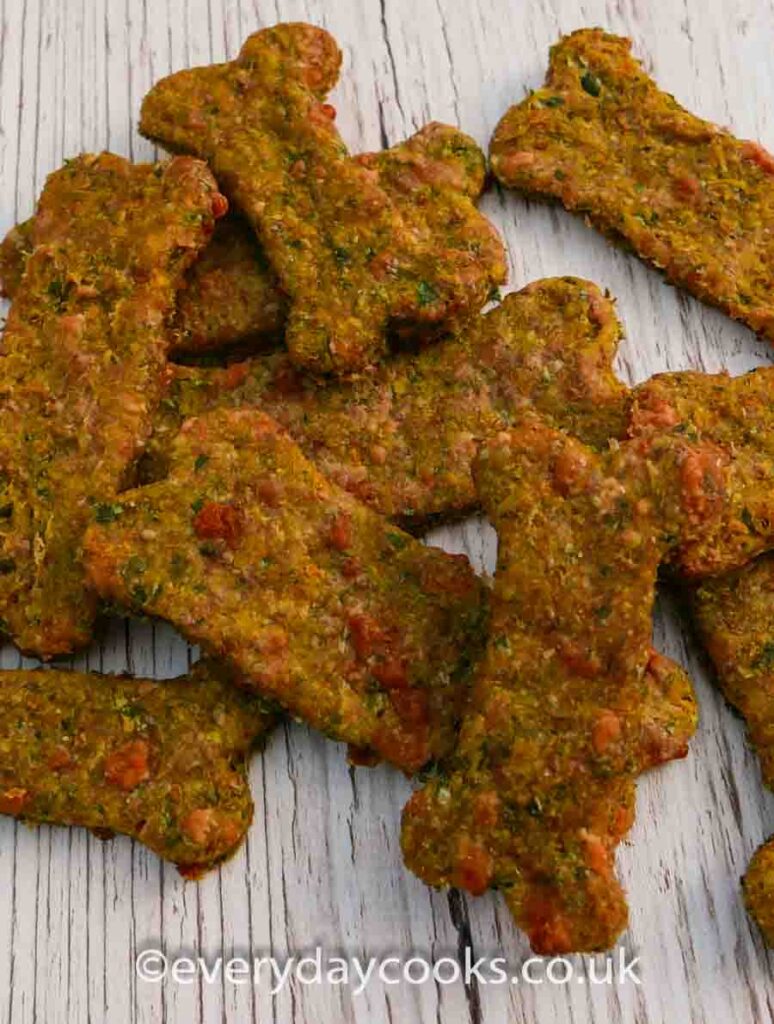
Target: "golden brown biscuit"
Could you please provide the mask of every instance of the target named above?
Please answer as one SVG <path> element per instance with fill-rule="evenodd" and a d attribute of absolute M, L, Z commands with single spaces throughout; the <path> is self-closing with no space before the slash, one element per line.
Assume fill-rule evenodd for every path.
<path fill-rule="evenodd" d="M 13 227 L 7 234 L 0 245 L 0 293 L 3 297 L 11 299 L 20 285 L 27 259 L 32 250 L 33 242 L 34 217 Z"/>
<path fill-rule="evenodd" d="M 755 852 L 743 880 L 743 892 L 745 904 L 750 915 L 757 922 L 767 946 L 774 946 L 774 838 L 771 838 Z"/>
<path fill-rule="evenodd" d="M 255 350 L 275 348 L 281 341 L 287 314 L 287 301 L 251 228 L 242 218 L 232 215 L 218 223 L 210 243 L 188 272 L 185 283 L 178 296 L 177 310 L 172 325 L 172 356 L 207 354 L 239 345 Z"/>
<path fill-rule="evenodd" d="M 563 38 L 552 48 L 546 85 L 509 110 L 498 125 L 491 144 L 491 167 L 501 183 L 532 195 L 554 199 L 581 215 L 614 241 L 619 241 L 665 274 L 668 279 L 774 341 L 774 157 L 755 142 L 740 141 L 726 131 L 689 113 L 656 85 L 630 53 L 631 41 L 594 29 L 583 29 Z"/>
<path fill-rule="evenodd" d="M 151 417 L 164 391 L 168 340 L 165 323 L 184 273 L 211 234 L 216 216 L 227 206 L 205 164 L 190 158 L 177 158 L 164 165 L 133 165 L 119 156 L 80 156 L 49 177 L 39 203 L 33 234 L 34 248 L 8 316 L 0 359 L 0 611 L 3 629 L 22 650 L 46 658 L 69 652 L 89 641 L 97 600 L 87 586 L 81 560 L 82 534 L 101 505 L 109 503 L 150 432 Z"/>
<path fill-rule="evenodd" d="M 498 555 L 487 649 L 478 666 L 458 745 L 446 765 L 410 800 L 403 813 L 402 845 L 407 866 L 431 886 L 458 885 L 477 895 L 489 888 L 502 889 L 512 913 L 537 953 L 595 952 L 610 947 L 628 920 L 624 895 L 614 873 L 614 849 L 633 823 L 635 779 L 646 768 L 685 754 L 697 720 L 691 685 L 683 670 L 651 650 L 652 612 L 657 570 L 669 541 L 661 520 L 659 481 L 676 473 L 678 460 L 669 449 L 630 443 L 602 456 L 531 417 L 484 446 L 475 472 L 483 504 L 498 532 Z"/>
<path fill-rule="evenodd" d="M 187 422 L 174 443 L 168 479 L 122 494 L 109 519 L 98 517 L 85 541 L 91 578 L 101 595 L 131 610 L 168 619 L 191 641 L 227 660 L 243 681 L 331 737 L 373 752 L 409 772 L 450 751 L 467 689 L 467 668 L 479 645 L 485 604 L 483 589 L 466 560 L 420 544 L 333 485 L 314 468 L 276 422 L 260 411 L 222 410 Z"/>
<path fill-rule="evenodd" d="M 763 368 L 732 379 L 727 373 L 707 374 L 692 371 L 658 374 L 632 391 L 629 433 L 631 437 L 648 438 L 669 435 L 697 452 L 683 466 L 686 481 L 692 476 L 714 482 L 719 496 L 723 492 L 724 515 L 706 532 L 700 508 L 696 508 L 701 528 L 689 535 L 671 552 L 670 563 L 683 577 L 695 579 L 715 575 L 740 567 L 774 545 L 774 416 L 771 403 L 774 369 Z"/>
<path fill-rule="evenodd" d="M 443 324 L 460 314 L 479 310 L 495 286 L 503 282 L 506 270 L 502 249 L 492 228 L 453 182 L 434 175 L 424 182 L 414 208 L 404 214 L 382 186 L 377 172 L 349 155 L 333 124 L 334 110 L 322 100 L 338 78 L 340 51 L 329 33 L 305 24 L 281 24 L 249 36 L 236 61 L 178 72 L 155 85 L 143 102 L 140 128 L 144 134 L 175 151 L 191 152 L 209 161 L 224 190 L 252 224 L 291 304 L 285 339 L 294 362 L 314 372 L 350 373 L 379 361 L 385 352 L 387 326 Z M 428 205 L 429 216 L 421 215 L 421 203 Z"/>
<path fill-rule="evenodd" d="M 287 300 L 252 229 L 244 218 L 234 214 L 219 222 L 209 245 L 187 274 L 172 327 L 171 355 L 179 358 L 196 356 L 237 346 L 252 351 L 277 348 L 283 337 L 287 315 Z M 420 233 L 430 227 L 443 233 L 460 252 L 461 262 L 467 254 L 471 287 L 478 287 L 478 267 L 489 266 L 492 286 L 504 277 L 504 256 L 500 240 L 488 221 L 470 215 L 469 201 L 476 201 L 484 186 L 485 158 L 473 140 L 457 129 L 432 122 L 409 139 L 385 151 L 354 158 L 374 172 L 385 191 Z M 31 250 L 32 219 L 12 229 L 0 246 L 0 286 L 11 299 L 23 275 L 24 263 Z"/>
<path fill-rule="evenodd" d="M 0 720 L 0 811 L 33 823 L 82 826 L 101 833 L 128 834 L 174 864 L 188 877 L 195 877 L 230 855 L 242 841 L 252 819 L 253 807 L 247 780 L 248 754 L 265 740 L 277 716 L 266 703 L 237 689 L 224 671 L 203 660 L 185 676 L 165 682 L 62 671 L 0 671 L 0 691 L 4 712 Z"/>
<path fill-rule="evenodd" d="M 718 682 L 725 697 L 744 717 L 752 745 L 760 759 L 764 783 L 771 788 L 774 784 L 774 554 L 766 554 L 742 570 L 703 582 L 690 593 L 692 610 L 697 627 L 715 668 Z M 770 841 L 755 853 L 744 879 L 743 892 L 747 909 L 759 925 L 767 943 L 774 944 L 774 842 Z"/>
<path fill-rule="evenodd" d="M 295 369 L 286 354 L 276 353 L 218 370 L 176 368 L 170 390 L 160 409 L 140 474 L 145 481 L 163 476 L 170 445 L 184 418 L 219 408 L 261 408 L 279 421 L 326 476 L 373 508 L 416 533 L 434 520 L 456 518 L 478 507 L 471 469 L 479 440 L 508 425 L 525 407 L 532 406 L 553 423 L 600 449 L 612 438 L 626 433 L 628 389 L 616 379 L 611 367 L 621 332 L 612 301 L 591 283 L 570 277 L 535 282 L 517 294 L 508 295 L 499 307 L 458 332 L 456 336 L 414 354 L 400 354 L 382 364 L 374 373 L 326 387 Z"/>
<path fill-rule="evenodd" d="M 741 570 L 713 579 L 707 579 L 691 591 L 691 602 L 697 627 L 715 667 L 719 684 L 728 701 L 744 716 L 753 745 L 761 760 L 764 782 L 774 787 L 774 555 L 768 553 Z"/>

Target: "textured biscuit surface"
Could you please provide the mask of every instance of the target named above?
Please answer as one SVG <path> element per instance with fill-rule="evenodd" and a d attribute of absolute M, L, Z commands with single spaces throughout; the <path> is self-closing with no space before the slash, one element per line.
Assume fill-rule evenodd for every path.
<path fill-rule="evenodd" d="M 715 667 L 718 682 L 726 699 L 744 716 L 750 740 L 760 760 L 764 784 L 774 788 L 774 556 L 768 553 L 740 571 L 703 582 L 691 592 L 692 609 L 699 632 Z M 770 841 L 758 850 L 752 860 L 743 883 L 744 899 L 749 912 L 759 925 L 768 944 L 774 946 L 774 844 Z"/>
<path fill-rule="evenodd" d="M 432 228 L 444 232 L 450 247 L 456 249 L 461 274 L 465 260 L 470 288 L 483 294 L 483 280 L 494 288 L 505 276 L 503 245 L 491 225 L 471 209 L 470 202 L 478 199 L 485 180 L 485 160 L 475 141 L 457 129 L 432 122 L 403 143 L 381 152 L 359 156 L 354 159 L 377 174 L 381 185 L 406 218 L 413 220 L 420 232 Z M 251 350 L 277 347 L 285 331 L 288 300 L 253 231 L 245 219 L 234 214 L 217 224 L 211 242 L 190 270 L 179 296 L 171 343 L 171 355 L 188 356 L 223 350 L 236 344 Z M 33 218 L 12 228 L 0 245 L 0 289 L 11 299 L 21 281 L 26 258 L 31 251 Z"/>
<path fill-rule="evenodd" d="M 220 407 L 260 408 L 281 422 L 303 450 L 329 478 L 379 512 L 415 531 L 432 519 L 457 517 L 476 508 L 477 500 L 471 469 L 478 441 L 506 425 L 527 406 L 532 406 L 550 421 L 596 447 L 605 448 L 610 437 L 623 437 L 627 422 L 627 389 L 614 377 L 612 362 L 621 332 L 612 303 L 594 284 L 573 277 L 537 281 L 518 293 L 508 295 L 500 306 L 459 331 L 456 337 L 428 347 L 416 355 L 400 354 L 382 364 L 375 373 L 327 387 L 295 369 L 286 354 L 277 353 L 219 370 L 179 368 L 158 415 L 141 472 L 146 480 L 162 475 L 172 440 L 184 418 Z"/>
<path fill-rule="evenodd" d="M 716 494 L 723 493 L 723 511 L 708 529 L 700 529 L 674 548 L 670 561 L 680 574 L 695 581 L 691 591 L 695 621 L 714 664 L 723 695 L 744 715 L 752 742 L 760 758 L 765 782 L 771 786 L 774 775 L 774 568 L 771 554 L 759 555 L 772 547 L 774 523 L 774 437 L 771 400 L 774 378 L 768 367 L 732 379 L 728 374 L 705 374 L 690 371 L 657 375 L 633 390 L 629 434 L 640 439 L 670 436 L 684 438 L 688 446 L 705 446 L 706 458 L 696 458 L 683 475 L 685 479 L 716 481 Z M 754 858 L 744 884 L 746 904 L 769 942 L 773 939 L 771 847 L 763 847 Z M 687 499 L 686 506 L 699 512 L 706 499 Z"/>
<path fill-rule="evenodd" d="M 466 560 L 420 544 L 325 480 L 275 422 L 259 411 L 222 410 L 187 422 L 174 444 L 168 479 L 121 495 L 110 522 L 95 522 L 86 540 L 91 577 L 102 595 L 135 611 L 168 619 L 190 640 L 227 659 L 244 682 L 335 739 L 376 754 L 410 772 L 449 751 L 468 687 L 466 668 L 477 652 L 485 607 L 483 589 Z"/>
<path fill-rule="evenodd" d="M 254 349 L 275 348 L 281 340 L 287 313 L 287 301 L 251 228 L 243 219 L 231 215 L 219 223 L 210 243 L 188 272 L 184 288 L 179 293 L 176 315 L 173 322 L 172 355 L 216 352 L 240 344 Z"/>
<path fill-rule="evenodd" d="M 247 782 L 247 756 L 271 731 L 276 715 L 264 702 L 239 690 L 216 665 L 203 660 L 186 676 L 166 681 L 91 675 L 65 671 L 5 671 L 0 674 L 0 693 L 5 711 L 0 721 L 0 813 L 11 814 L 28 822 L 78 826 L 130 835 L 190 875 L 197 875 L 231 854 L 244 837 L 253 815 L 253 805 Z"/>
<path fill-rule="evenodd" d="M 774 787 L 774 555 L 763 556 L 742 570 L 704 581 L 691 592 L 692 607 L 699 631 L 716 669 L 718 680 L 725 696 L 744 715 L 752 742 L 760 758 L 765 783 Z"/>
<path fill-rule="evenodd" d="M 690 683 L 682 669 L 651 650 L 652 610 L 657 569 L 667 543 L 649 487 L 651 453 L 630 446 L 603 457 L 532 418 L 483 447 L 476 473 L 483 503 L 498 532 L 499 546 L 488 645 L 475 676 L 470 705 L 462 726 L 459 744 L 442 773 L 414 795 L 403 813 L 402 844 L 407 865 L 430 885 L 458 885 L 477 895 L 491 886 L 503 890 L 513 915 L 538 953 L 591 952 L 610 947 L 627 921 L 624 895 L 614 875 L 613 851 L 633 822 L 635 777 L 648 767 L 684 755 L 697 719 Z"/>
<path fill-rule="evenodd" d="M 34 217 L 12 227 L 0 244 L 0 295 L 11 300 L 20 285 L 27 259 L 33 246 Z"/>
<path fill-rule="evenodd" d="M 774 841 L 770 839 L 755 852 L 743 880 L 743 892 L 745 904 L 749 913 L 759 926 L 767 945 L 774 946 Z"/>
<path fill-rule="evenodd" d="M 630 53 L 630 40 L 586 28 L 564 38 L 552 48 L 546 85 L 506 112 L 491 141 L 492 170 L 503 184 L 533 195 L 559 200 L 566 208 L 583 214 L 594 226 L 664 272 L 668 279 L 774 341 L 774 157 L 756 143 L 738 140 L 724 130 L 685 111 L 670 94 L 661 91 Z"/>
<path fill-rule="evenodd" d="M 430 177 L 420 192 L 412 186 L 414 206 L 404 214 L 380 183 L 378 171 L 349 155 L 333 124 L 333 108 L 321 101 L 339 76 L 340 52 L 330 34 L 305 24 L 282 24 L 250 36 L 235 62 L 181 71 L 158 83 L 144 99 L 141 118 L 142 133 L 174 150 L 189 152 L 208 160 L 226 193 L 252 224 L 291 302 L 285 340 L 295 362 L 315 372 L 346 373 L 360 369 L 383 357 L 387 324 L 440 324 L 466 311 L 475 312 L 505 275 L 504 255 L 492 229 L 453 181 Z M 428 217 L 421 214 L 422 203 L 432 211 Z M 441 137 L 438 145 L 456 144 Z M 493 266 L 485 253 L 495 254 Z"/>
<path fill-rule="evenodd" d="M 479 197 L 485 180 L 485 159 L 475 141 L 457 129 L 432 122 L 407 140 L 387 150 L 354 158 L 377 174 L 381 185 L 406 218 L 415 222 L 418 231 L 437 230 L 439 248 L 442 234 L 450 248 L 456 249 L 461 273 L 465 272 L 471 289 L 483 291 L 483 280 L 494 288 L 505 276 L 503 245 L 490 223 L 473 211 L 470 204 Z M 288 301 L 253 231 L 245 219 L 234 214 L 218 223 L 210 243 L 190 270 L 179 296 L 173 328 L 171 354 L 177 356 L 198 355 L 235 346 L 252 351 L 277 347 L 284 335 Z M 22 278 L 24 263 L 31 249 L 32 219 L 14 227 L 0 245 L 0 288 L 11 298 Z"/>
<path fill-rule="evenodd" d="M 629 434 L 642 439 L 665 436 L 684 440 L 687 455 L 683 470 L 684 483 L 701 478 L 707 486 L 702 501 L 713 500 L 710 492 L 714 485 L 716 500 L 722 500 L 723 515 L 708 527 L 699 504 L 685 510 L 698 515 L 699 529 L 684 536 L 682 543 L 671 552 L 671 563 L 682 576 L 693 579 L 716 575 L 741 567 L 774 545 L 774 414 L 771 401 L 774 373 L 771 368 L 762 368 L 735 378 L 724 373 L 710 374 L 689 371 L 656 375 L 632 391 Z"/>
<path fill-rule="evenodd" d="M 165 321 L 172 309 L 183 274 L 211 234 L 215 218 L 226 206 L 206 165 L 188 157 L 177 158 L 164 165 L 133 165 L 119 156 L 80 156 L 49 177 L 41 197 L 32 234 L 33 248 L 9 313 L 0 356 L 0 613 L 2 627 L 21 649 L 45 658 L 70 651 L 89 641 L 96 601 L 86 586 L 81 559 L 82 533 L 100 505 L 111 500 L 148 436 L 152 414 L 164 391 L 168 340 Z"/>

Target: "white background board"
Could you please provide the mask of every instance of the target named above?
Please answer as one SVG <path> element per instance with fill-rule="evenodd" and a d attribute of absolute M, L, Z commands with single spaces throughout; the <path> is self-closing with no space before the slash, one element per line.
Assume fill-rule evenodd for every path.
<path fill-rule="evenodd" d="M 737 885 L 751 852 L 774 825 L 774 799 L 762 790 L 757 763 L 745 746 L 742 727 L 707 682 L 706 666 L 672 610 L 661 611 L 656 622 L 657 643 L 692 671 L 701 700 L 702 722 L 689 758 L 642 781 L 636 826 L 617 859 L 631 902 L 631 925 L 622 943 L 641 959 L 642 986 L 387 986 L 374 981 L 357 997 L 349 989 L 294 984 L 272 1000 L 265 986 L 148 984 L 135 979 L 134 955 L 149 946 L 210 957 L 273 951 L 278 956 L 323 945 L 328 953 L 442 956 L 469 942 L 477 954 L 504 955 L 515 965 L 529 954 L 498 896 L 470 898 L 432 893 L 402 869 L 397 826 L 409 785 L 392 771 L 348 770 L 342 749 L 294 725 L 278 730 L 251 770 L 258 812 L 245 847 L 234 860 L 196 886 L 124 838 L 104 844 L 82 832 L 30 828 L 0 819 L 0 1021 L 49 1024 L 268 1021 L 304 1024 L 544 1021 L 757 1024 L 773 1020 L 772 960 L 744 915 Z M 595 23 L 632 37 L 649 70 L 688 107 L 774 149 L 774 3 L 770 0 L 259 0 L 0 0 L 0 230 L 30 213 L 46 174 L 80 151 L 106 148 L 142 160 L 154 153 L 135 131 L 140 99 L 154 80 L 178 68 L 233 56 L 248 33 L 279 20 L 309 20 L 331 29 L 345 51 L 344 79 L 334 96 L 343 134 L 354 151 L 395 143 L 432 118 L 458 124 L 485 145 L 505 107 L 542 81 L 549 46 L 563 32 Z M 726 367 L 737 373 L 770 359 L 770 352 L 744 329 L 669 288 L 634 259 L 618 253 L 571 216 L 492 190 L 483 204 L 509 243 L 512 287 L 555 273 L 591 278 L 614 293 L 628 333 L 618 367 L 629 382 L 665 369 Z M 187 647 L 165 627 L 117 623 L 83 663 L 93 668 L 172 676 L 188 664 Z M 474 523 L 437 533 L 435 539 L 491 567 L 495 547 L 491 530 Z M 0 653 L 3 668 L 20 664 L 12 649 Z"/>

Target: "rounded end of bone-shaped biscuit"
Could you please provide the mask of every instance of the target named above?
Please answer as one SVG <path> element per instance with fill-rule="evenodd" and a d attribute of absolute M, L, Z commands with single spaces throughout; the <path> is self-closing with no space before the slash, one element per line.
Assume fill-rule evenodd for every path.
<path fill-rule="evenodd" d="M 325 96 L 336 84 L 341 66 L 342 54 L 334 38 L 326 30 L 301 22 L 280 24 L 253 34 L 245 42 L 239 56 L 239 64 L 259 64 L 268 71 L 272 67 L 285 79 L 291 78 L 299 81 L 319 97 Z"/>
<path fill-rule="evenodd" d="M 752 859 L 743 880 L 743 892 L 745 904 L 748 912 L 758 925 L 767 945 L 774 946 L 774 842 L 771 838 L 758 849 Z"/>
<path fill-rule="evenodd" d="M 457 128 L 440 122 L 430 122 L 405 141 L 382 152 L 362 155 L 356 158 L 359 163 L 373 167 L 382 172 L 403 168 L 413 174 L 415 185 L 430 185 L 437 188 L 459 193 L 473 200 L 477 199 L 483 190 L 486 177 L 486 161 L 483 153 L 474 139 Z"/>

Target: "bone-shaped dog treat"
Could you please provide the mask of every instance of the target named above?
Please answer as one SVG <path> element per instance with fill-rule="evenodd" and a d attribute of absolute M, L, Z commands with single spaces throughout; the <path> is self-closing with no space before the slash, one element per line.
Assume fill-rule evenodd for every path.
<path fill-rule="evenodd" d="M 621 242 L 696 297 L 718 307 L 772 341 L 774 333 L 774 157 L 755 142 L 737 140 L 726 131 L 685 111 L 670 94 L 662 92 L 630 54 L 630 40 L 587 28 L 567 36 L 552 48 L 546 85 L 507 112 L 496 129 L 491 146 L 492 171 L 503 184 L 537 196 L 556 199 L 568 209 L 582 214 L 609 238 Z"/>
<path fill-rule="evenodd" d="M 225 410 L 187 422 L 174 444 L 168 479 L 121 495 L 109 523 L 101 516 L 86 540 L 91 578 L 102 595 L 132 610 L 168 619 L 191 641 L 228 660 L 244 682 L 335 739 L 375 753 L 410 772 L 450 750 L 467 688 L 467 668 L 478 647 L 485 607 L 483 590 L 464 556 L 451 556 L 415 541 L 323 478 L 275 422 L 261 412 Z"/>
<path fill-rule="evenodd" d="M 471 468 L 478 441 L 510 423 L 526 406 L 533 406 L 552 422 L 596 447 L 607 447 L 608 438 L 624 436 L 627 420 L 627 388 L 616 379 L 611 366 L 621 331 L 612 302 L 591 283 L 570 277 L 537 281 L 518 293 L 507 296 L 498 308 L 470 324 L 454 338 L 426 348 L 416 355 L 400 354 L 382 364 L 375 373 L 326 387 L 295 369 L 286 354 L 277 353 L 217 371 L 177 367 L 169 394 L 161 406 L 141 471 L 144 480 L 162 477 L 172 441 L 183 419 L 219 407 L 257 407 L 278 419 L 325 475 L 375 509 L 415 532 L 433 519 L 457 517 L 477 507 Z"/>
<path fill-rule="evenodd" d="M 626 445 L 603 457 L 530 417 L 520 426 L 485 444 L 476 471 L 483 505 L 498 531 L 499 546 L 487 650 L 478 667 L 459 742 L 445 769 L 414 795 L 404 811 L 402 841 L 407 866 L 431 885 L 458 885 L 477 895 L 491 887 L 501 889 L 518 924 L 526 931 L 536 952 L 548 954 L 608 949 L 627 921 L 624 895 L 614 875 L 613 851 L 633 822 L 635 778 L 645 769 L 684 754 L 697 720 L 691 686 L 683 670 L 651 649 L 651 618 L 657 570 L 668 542 L 658 492 L 651 492 L 651 479 L 679 476 L 680 455 L 669 448 Z"/>
<path fill-rule="evenodd" d="M 774 417 L 770 406 L 774 372 L 768 367 L 732 379 L 728 374 L 673 373 L 656 376 L 634 390 L 630 432 L 636 436 L 679 435 L 692 442 L 709 441 L 724 450 L 728 468 L 727 492 L 728 508 L 713 531 L 702 539 L 698 548 L 678 548 L 674 559 L 677 569 L 694 577 L 744 563 L 771 546 L 774 538 L 774 501 L 771 494 L 774 477 Z M 745 717 L 753 744 L 761 759 L 764 779 L 770 786 L 774 777 L 774 673 L 774 563 L 771 555 L 764 555 L 741 570 L 706 580 L 691 590 L 696 622 L 715 666 L 723 694 Z M 774 941 L 774 875 L 771 869 L 774 846 L 766 845 L 754 857 L 744 883 L 745 902 L 769 942 Z"/>
<path fill-rule="evenodd" d="M 119 156 L 79 156 L 47 179 L 33 229 L 34 247 L 8 317 L 0 360 L 0 615 L 3 629 L 21 649 L 45 658 L 70 651 L 89 641 L 97 601 L 86 585 L 81 559 L 82 532 L 103 503 L 109 503 L 148 436 L 152 414 L 164 391 L 167 345 L 165 323 L 184 273 L 211 234 L 215 219 L 227 206 L 205 164 L 190 158 L 177 158 L 164 165 L 133 165 Z"/>
<path fill-rule="evenodd" d="M 333 109 L 322 101 L 338 77 L 340 54 L 334 39 L 323 30 L 302 24 L 282 24 L 250 36 L 236 61 L 178 72 L 155 85 L 142 104 L 141 131 L 174 151 L 191 152 L 208 160 L 224 190 L 252 224 L 291 304 L 285 340 L 295 362 L 316 372 L 350 373 L 382 358 L 388 325 L 442 325 L 461 313 L 478 311 L 505 276 L 504 256 L 493 230 L 455 183 L 432 177 L 414 198 L 417 208 L 404 214 L 380 183 L 377 171 L 349 155 L 333 124 Z"/>
<path fill-rule="evenodd" d="M 689 578 L 700 578 L 738 568 L 774 545 L 774 413 L 771 402 L 774 370 L 766 367 L 732 379 L 728 374 L 707 374 L 690 371 L 657 375 L 632 391 L 630 435 L 642 438 L 668 434 L 685 440 L 687 446 L 710 446 L 706 456 L 685 464 L 686 475 L 712 477 L 725 493 L 723 515 L 708 533 L 702 527 L 673 550 L 670 560 L 679 573 Z"/>
<path fill-rule="evenodd" d="M 134 837 L 163 858 L 176 864 L 183 874 L 193 878 L 230 855 L 242 841 L 252 819 L 253 807 L 247 780 L 248 753 L 262 743 L 272 728 L 277 714 L 266 704 L 236 688 L 223 670 L 203 660 L 186 676 L 166 681 L 90 675 L 71 671 L 0 671 L 0 692 L 4 712 L 0 719 L 0 811 L 33 823 L 82 826 L 104 834 L 118 832 Z"/>

